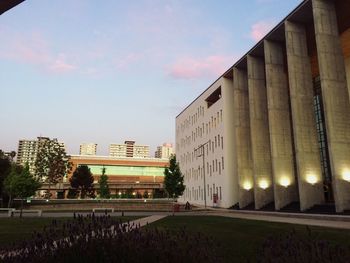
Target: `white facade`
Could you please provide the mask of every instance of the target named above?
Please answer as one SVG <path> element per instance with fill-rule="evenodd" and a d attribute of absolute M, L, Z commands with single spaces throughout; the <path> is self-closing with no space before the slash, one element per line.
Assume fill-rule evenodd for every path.
<path fill-rule="evenodd" d="M 20 165 L 24 166 L 28 163 L 30 171 L 32 174 L 35 172 L 35 163 L 40 146 L 40 142 L 41 143 L 46 140 L 50 139 L 46 137 L 38 137 L 37 140 L 24 140 L 26 139 L 19 140 L 16 163 Z M 63 142 L 58 142 L 61 148 L 65 149 L 65 146 Z"/>
<path fill-rule="evenodd" d="M 136 142 L 132 141 L 125 141 L 125 143 L 123 144 L 110 144 L 109 149 L 109 155 L 113 157 L 123 158 L 127 157 L 140 158 L 149 158 L 149 146 L 145 145 L 137 145 L 133 144 Z"/>
<path fill-rule="evenodd" d="M 19 140 L 18 148 L 17 153 L 17 164 L 25 166 L 27 162 L 31 173 L 35 172 L 34 171 L 34 166 L 36 159 L 38 151 L 38 140 Z"/>
<path fill-rule="evenodd" d="M 170 143 L 165 143 L 161 146 L 158 146 L 156 151 L 155 154 L 155 158 L 168 159 L 169 159 L 171 155 L 175 153 L 174 150 L 173 145 Z"/>
<path fill-rule="evenodd" d="M 93 143 L 82 143 L 80 146 L 80 155 L 96 155 L 97 151 L 97 144 Z"/>
<path fill-rule="evenodd" d="M 218 199 L 216 205 L 223 207 L 229 207 L 233 205 L 237 202 L 237 191 L 234 191 L 233 162 L 227 160 L 232 160 L 233 148 L 225 145 L 232 145 L 233 139 L 233 134 L 229 132 L 232 128 L 233 122 L 230 121 L 232 112 L 229 108 L 233 106 L 232 97 L 232 81 L 224 78 L 220 78 L 194 101 L 181 113 L 176 117 L 176 146 L 177 160 L 184 175 L 186 188 L 181 201 L 202 205 L 206 204 L 210 206 L 214 205 L 214 194 L 216 194 Z M 201 149 L 201 144 L 204 148 L 204 168 L 203 165 L 203 157 Z"/>

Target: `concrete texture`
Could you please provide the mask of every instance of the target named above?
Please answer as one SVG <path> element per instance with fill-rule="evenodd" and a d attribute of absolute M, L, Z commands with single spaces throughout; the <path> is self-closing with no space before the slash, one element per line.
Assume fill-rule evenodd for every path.
<path fill-rule="evenodd" d="M 294 144 L 296 155 L 296 162 L 300 205 L 302 212 L 316 204 L 324 203 L 323 191 L 323 187 L 319 149 L 317 138 L 317 134 L 315 117 L 313 105 L 313 86 L 310 61 L 307 48 L 306 31 L 303 25 L 286 21 L 285 26 L 286 44 L 288 67 L 290 94 L 292 118 L 293 126 Z M 316 182 L 312 185 L 307 181 L 310 176 L 314 178 Z"/>
<path fill-rule="evenodd" d="M 350 173 L 350 107 L 345 68 L 345 64 L 339 37 L 335 7 L 333 1 L 321 0 L 312 0 L 316 40 L 318 54 L 321 88 L 323 97 L 326 127 L 328 139 L 328 145 L 332 176 L 334 193 L 334 197 L 336 202 L 336 211 L 341 213 L 345 209 L 350 209 L 350 182 L 345 181 L 343 177 Z"/>
<path fill-rule="evenodd" d="M 247 58 L 249 102 L 250 116 L 251 144 L 253 164 L 254 181 L 254 190 L 255 208 L 258 209 L 273 201 L 273 193 L 272 170 L 270 148 L 269 126 L 267 108 L 267 98 L 265 82 L 265 71 L 263 58 L 254 57 L 249 55 Z"/>
<path fill-rule="evenodd" d="M 248 81 L 246 71 L 238 68 L 233 68 L 233 96 L 234 100 L 233 104 L 234 108 L 233 115 L 235 143 L 235 151 L 236 153 L 234 157 L 235 168 L 234 172 L 237 176 L 238 180 L 239 194 L 238 202 L 241 209 L 254 201 L 253 189 L 254 185 L 253 168 L 251 150 L 250 128 L 249 113 Z"/>
<path fill-rule="evenodd" d="M 284 51 L 281 43 L 264 40 L 264 45 L 266 76 L 267 99 L 270 137 L 272 163 L 274 187 L 274 191 L 275 209 L 278 210 L 291 203 L 298 200 L 297 188 L 295 181 L 294 163 L 291 120 L 289 101 L 289 90 L 286 70 L 284 58 Z"/>

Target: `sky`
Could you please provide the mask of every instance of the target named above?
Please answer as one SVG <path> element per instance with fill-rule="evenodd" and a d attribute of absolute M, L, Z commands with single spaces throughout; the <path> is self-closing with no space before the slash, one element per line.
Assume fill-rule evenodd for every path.
<path fill-rule="evenodd" d="M 108 155 L 109 143 L 122 143 L 126 140 L 135 140 L 137 144 L 150 145 L 152 156 L 156 147 L 166 142 L 175 143 L 175 117 L 204 90 L 208 87 L 302 1 L 300 0 L 125 0 L 53 0 L 47 1 L 27 0 L 0 16 L 0 149 L 7 151 L 17 150 L 19 139 L 34 139 L 39 136 L 45 136 L 63 141 L 69 154 L 78 154 L 80 143 L 93 142 L 98 144 L 98 155 Z"/>

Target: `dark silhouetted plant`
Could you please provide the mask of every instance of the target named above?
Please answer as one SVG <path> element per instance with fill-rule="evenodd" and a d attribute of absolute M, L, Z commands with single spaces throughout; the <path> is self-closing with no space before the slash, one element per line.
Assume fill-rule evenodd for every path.
<path fill-rule="evenodd" d="M 350 247 L 341 246 L 332 244 L 329 242 L 321 239 L 308 228 L 307 229 L 307 235 L 297 234 L 295 230 L 292 231 L 287 234 L 274 235 L 267 238 L 264 242 L 262 247 L 257 254 L 257 262 L 260 263 L 271 263 L 269 262 L 278 263 L 350 263 Z"/>

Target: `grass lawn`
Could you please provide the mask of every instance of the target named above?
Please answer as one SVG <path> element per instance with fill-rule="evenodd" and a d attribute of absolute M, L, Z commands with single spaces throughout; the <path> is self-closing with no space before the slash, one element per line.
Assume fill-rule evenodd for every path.
<path fill-rule="evenodd" d="M 54 218 L 0 218 L 0 247 L 9 245 L 13 243 L 21 240 L 25 240 L 31 237 L 32 233 L 35 231 L 39 232 L 46 226 L 50 225 Z M 139 216 L 126 216 L 122 217 L 114 217 L 123 221 L 129 221 L 134 220 L 141 217 Z M 56 221 L 64 221 L 72 218 L 57 218 Z"/>
<path fill-rule="evenodd" d="M 223 217 L 211 216 L 169 216 L 152 224 L 151 227 L 156 226 L 161 228 L 176 229 L 181 228 L 185 226 L 188 231 L 195 232 L 199 232 L 212 237 L 221 244 L 220 253 L 224 257 L 226 262 L 249 262 L 255 262 L 256 251 L 261 245 L 264 239 L 268 236 L 282 233 L 286 233 L 294 228 L 300 235 L 307 235 L 307 230 L 306 226 L 250 220 L 236 219 Z M 310 227 L 314 235 L 318 235 L 320 239 L 327 240 L 335 244 L 350 245 L 350 230 L 344 230 L 316 227 Z"/>

